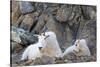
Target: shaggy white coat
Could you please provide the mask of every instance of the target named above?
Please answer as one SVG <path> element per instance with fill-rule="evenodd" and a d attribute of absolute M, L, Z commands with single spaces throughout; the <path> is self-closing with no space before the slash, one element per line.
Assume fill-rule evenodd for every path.
<path fill-rule="evenodd" d="M 42 53 L 45 55 L 52 57 L 59 57 L 57 58 L 62 57 L 62 52 L 56 37 L 56 34 L 54 32 L 50 31 L 49 32 L 45 32 L 45 35 L 48 36 L 49 34 L 49 36 L 46 40 L 47 45 L 45 45 L 47 46 L 43 48 Z"/>
<path fill-rule="evenodd" d="M 71 46 L 64 51 L 63 56 L 70 54 L 68 53 L 73 53 L 77 56 L 90 56 L 91 55 L 90 51 L 88 47 L 85 39 L 80 39 L 79 41 L 79 39 L 75 41 L 74 45 Z"/>

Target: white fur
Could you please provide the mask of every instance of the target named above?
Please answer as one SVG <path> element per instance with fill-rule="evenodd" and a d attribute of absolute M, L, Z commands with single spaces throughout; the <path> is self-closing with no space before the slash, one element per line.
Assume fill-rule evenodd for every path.
<path fill-rule="evenodd" d="M 49 34 L 49 36 L 46 40 L 47 45 L 46 46 L 45 48 L 44 46 L 43 53 L 43 54 L 53 57 L 62 57 L 62 52 L 59 45 L 57 40 L 56 35 L 54 32 L 50 31 L 49 32 L 45 32 L 45 35 L 48 36 Z"/>
<path fill-rule="evenodd" d="M 31 59 L 34 60 L 38 57 L 41 57 L 41 54 L 37 45 L 31 45 L 27 48 L 26 49 L 23 54 L 21 60 L 27 59 Z"/>
<path fill-rule="evenodd" d="M 22 56 L 21 60 L 25 60 L 26 59 L 30 60 L 34 60 L 38 57 L 41 57 L 42 55 L 39 49 L 39 47 L 43 47 L 47 44 L 46 43 L 44 39 L 46 37 L 42 36 L 38 36 L 39 41 L 37 42 L 39 43 L 33 44 L 31 45 L 26 48 Z"/>
<path fill-rule="evenodd" d="M 64 51 L 63 56 L 70 54 L 68 53 L 73 53 L 77 56 L 90 56 L 90 54 L 91 56 L 90 51 L 88 47 L 85 39 L 80 39 L 82 40 L 76 40 L 73 46 L 71 46 Z M 76 45 L 77 45 L 77 46 L 76 47 Z"/>

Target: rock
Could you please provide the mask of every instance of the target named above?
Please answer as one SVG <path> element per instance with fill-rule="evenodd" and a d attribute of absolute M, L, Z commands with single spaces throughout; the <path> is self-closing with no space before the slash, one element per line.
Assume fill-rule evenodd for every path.
<path fill-rule="evenodd" d="M 47 6 L 48 5 L 44 3 L 44 4 L 39 2 L 38 3 L 34 3 L 36 4 L 32 3 L 36 6 L 35 7 L 36 11 L 42 14 L 42 12 L 46 10 Z"/>
<path fill-rule="evenodd" d="M 85 19 L 96 19 L 96 7 L 94 6 L 83 6 L 81 7 L 82 9 L 83 15 Z"/>
<path fill-rule="evenodd" d="M 38 18 L 38 16 L 37 18 L 38 14 L 32 13 L 30 14 L 25 15 L 25 17 L 22 22 L 20 26 L 20 28 L 24 28 L 23 29 L 30 32 L 32 28 L 34 25 L 34 23 L 35 25 Z"/>
<path fill-rule="evenodd" d="M 67 22 L 67 26 L 68 26 L 71 32 L 72 36 L 72 42 L 75 41 L 78 35 L 78 31 L 81 23 L 80 23 L 83 19 L 83 18 L 80 6 L 78 5 L 76 5 L 72 7 L 73 11 L 72 9 L 72 13 L 70 17 L 69 16 L 69 21 Z"/>
<path fill-rule="evenodd" d="M 42 62 L 42 64 L 54 64 L 55 62 L 54 58 L 46 56 L 42 56 L 41 60 Z"/>
<path fill-rule="evenodd" d="M 21 58 L 23 50 L 23 48 L 21 51 L 17 53 L 13 53 L 11 56 L 12 61 L 10 62 L 13 64 L 17 64 L 17 62 L 19 62 Z"/>
<path fill-rule="evenodd" d="M 12 41 L 11 44 L 11 52 L 16 53 L 21 52 L 19 51 L 23 49 L 23 47 L 21 46 L 22 45 Z"/>
<path fill-rule="evenodd" d="M 32 31 L 32 32 L 37 31 L 35 32 L 41 33 L 43 28 L 45 24 L 45 21 L 47 21 L 47 17 L 49 17 L 45 14 L 42 14 L 39 18 L 36 25 Z"/>
<path fill-rule="evenodd" d="M 12 31 L 13 29 L 14 33 L 10 35 L 12 35 L 11 41 L 12 40 L 22 45 L 23 46 L 27 46 L 31 44 L 36 43 L 38 40 L 38 38 L 34 36 L 32 35 L 34 34 L 29 33 L 29 32 L 24 30 L 20 28 L 15 28 L 17 27 L 12 26 Z"/>
<path fill-rule="evenodd" d="M 44 64 L 42 65 L 49 64 L 54 64 L 55 62 L 54 58 L 43 55 L 41 58 L 37 58 L 34 63 L 34 65 L 39 65 Z"/>
<path fill-rule="evenodd" d="M 14 25 L 15 25 L 18 19 L 21 14 L 19 7 L 19 2 L 15 1 L 12 1 L 12 5 L 10 6 L 12 6 L 11 19 L 11 24 Z"/>
<path fill-rule="evenodd" d="M 68 21 L 70 16 L 71 16 L 72 10 L 72 8 L 70 7 L 68 8 L 69 5 L 63 5 L 58 9 L 57 13 L 56 18 L 59 22 L 63 22 Z"/>
<path fill-rule="evenodd" d="M 19 27 L 25 17 L 24 15 L 21 15 L 16 22 L 15 26 L 18 27 Z"/>
<path fill-rule="evenodd" d="M 24 29 L 13 26 L 11 26 L 12 31 L 13 31 L 17 34 L 15 35 L 22 36 L 26 31 Z"/>
<path fill-rule="evenodd" d="M 63 57 L 63 59 L 71 60 L 76 59 L 76 55 L 73 53 L 69 53 L 69 54 Z"/>
<path fill-rule="evenodd" d="M 82 16 L 82 14 L 81 7 L 78 5 L 74 5 L 72 8 L 72 12 L 70 17 L 69 18 L 70 21 L 75 21 L 73 22 L 77 24 L 78 23 L 78 21 L 79 23 Z M 71 8 L 71 7 L 70 6 L 70 8 Z"/>
<path fill-rule="evenodd" d="M 75 41 L 78 35 L 78 31 L 80 26 L 80 22 L 78 21 L 73 20 L 69 22 L 68 23 L 67 25 L 70 30 L 72 37 L 73 41 Z"/>
<path fill-rule="evenodd" d="M 64 48 L 66 49 L 67 48 L 71 45 L 72 45 L 73 37 L 72 31 L 70 29 L 66 24 L 64 36 L 65 42 Z"/>
<path fill-rule="evenodd" d="M 18 44 L 19 43 L 13 42 L 11 42 L 11 52 L 14 53 L 15 51 L 15 49 Z"/>
<path fill-rule="evenodd" d="M 11 40 L 18 43 L 21 43 L 21 41 L 20 37 L 17 32 L 13 31 L 11 31 L 11 36 L 12 34 Z"/>
<path fill-rule="evenodd" d="M 18 32 L 16 27 L 12 26 L 11 29 L 12 27 L 11 36 L 11 51 L 14 52 L 18 52 L 22 49 L 21 40 L 21 39 Z"/>
<path fill-rule="evenodd" d="M 57 13 L 57 11 L 59 8 L 58 4 L 50 4 L 52 5 L 48 4 L 46 5 L 50 7 L 46 7 L 48 8 L 44 11 L 47 13 L 55 16 Z"/>
<path fill-rule="evenodd" d="M 34 11 L 34 8 L 30 2 L 24 1 L 20 1 L 19 4 L 21 13 L 24 14 L 26 14 Z"/>
<path fill-rule="evenodd" d="M 28 46 L 28 45 L 36 43 L 38 40 L 38 38 L 27 32 L 24 33 L 24 34 L 20 36 L 22 42 L 20 42 L 24 45 L 22 46 Z"/>

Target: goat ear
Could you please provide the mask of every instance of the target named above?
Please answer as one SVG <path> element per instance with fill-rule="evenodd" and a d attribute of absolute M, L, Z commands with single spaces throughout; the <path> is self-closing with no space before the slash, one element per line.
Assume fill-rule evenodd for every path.
<path fill-rule="evenodd" d="M 45 32 L 43 32 L 43 36 L 45 36 Z"/>
<path fill-rule="evenodd" d="M 46 32 L 48 29 L 46 25 L 45 25 L 43 29 L 43 32 Z"/>
<path fill-rule="evenodd" d="M 45 39 L 49 37 L 49 36 L 49 35 L 44 38 Z"/>

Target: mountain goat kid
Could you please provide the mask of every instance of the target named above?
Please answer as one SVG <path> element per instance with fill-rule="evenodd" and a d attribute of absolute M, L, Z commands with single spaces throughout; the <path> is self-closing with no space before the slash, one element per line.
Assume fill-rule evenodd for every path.
<path fill-rule="evenodd" d="M 74 44 L 75 45 L 71 46 L 64 51 L 63 56 L 70 54 L 68 53 L 73 53 L 77 56 L 90 56 L 90 54 L 91 56 L 90 51 L 88 47 L 85 39 L 77 39 Z"/>

